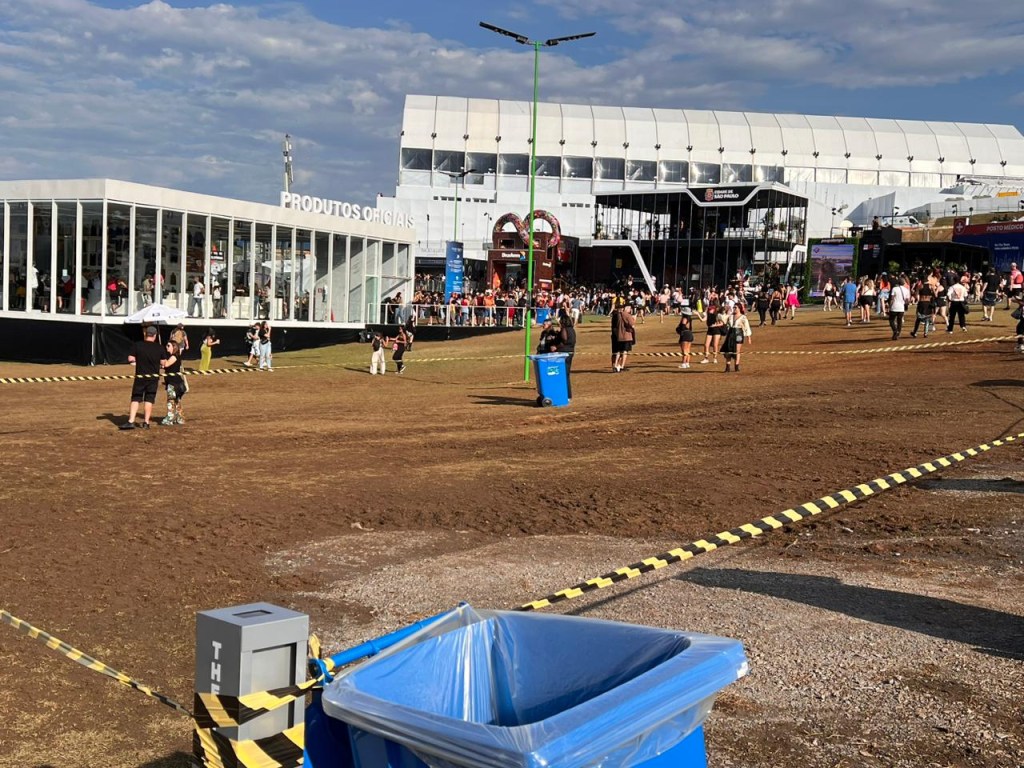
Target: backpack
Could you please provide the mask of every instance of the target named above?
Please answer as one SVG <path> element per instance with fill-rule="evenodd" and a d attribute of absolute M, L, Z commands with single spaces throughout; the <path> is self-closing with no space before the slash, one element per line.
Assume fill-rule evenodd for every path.
<path fill-rule="evenodd" d="M 382 345 L 382 341 L 380 336 L 374 336 L 371 343 L 372 349 L 375 352 L 380 350 Z"/>

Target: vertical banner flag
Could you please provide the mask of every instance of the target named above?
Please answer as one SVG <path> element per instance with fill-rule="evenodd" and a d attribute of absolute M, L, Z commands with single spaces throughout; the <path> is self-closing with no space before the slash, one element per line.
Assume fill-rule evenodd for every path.
<path fill-rule="evenodd" d="M 461 294 L 463 290 L 464 267 L 463 252 L 463 243 L 455 241 L 446 241 L 445 275 L 445 303 L 449 301 L 453 293 Z"/>

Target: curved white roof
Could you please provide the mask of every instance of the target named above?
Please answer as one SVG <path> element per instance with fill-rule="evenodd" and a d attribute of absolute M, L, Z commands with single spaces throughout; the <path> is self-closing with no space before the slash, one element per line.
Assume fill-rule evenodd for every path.
<path fill-rule="evenodd" d="M 1007 125 L 847 117 L 541 103 L 538 110 L 537 155 L 625 158 L 631 160 L 687 160 L 712 163 L 742 163 L 793 168 L 819 168 L 900 174 L 917 173 L 1024 177 L 1024 137 L 1017 128 Z M 406 96 L 401 147 L 500 154 L 528 154 L 531 125 L 530 102 L 412 95 Z"/>

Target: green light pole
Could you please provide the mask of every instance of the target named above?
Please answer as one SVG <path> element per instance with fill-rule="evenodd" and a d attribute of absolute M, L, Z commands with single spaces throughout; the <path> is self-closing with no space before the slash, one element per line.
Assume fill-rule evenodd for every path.
<path fill-rule="evenodd" d="M 501 35 L 510 37 L 520 44 L 532 46 L 534 50 L 534 66 L 530 165 L 529 182 L 530 199 L 528 216 L 529 220 L 529 235 L 527 261 L 527 306 L 524 318 L 524 381 L 528 382 L 530 378 L 529 356 L 531 352 L 531 315 L 533 308 L 534 227 L 534 220 L 536 181 L 536 147 L 539 86 L 539 56 L 541 47 L 552 47 L 561 43 L 591 37 L 597 34 L 592 32 L 544 40 L 530 40 L 527 36 L 512 32 L 484 22 L 479 22 L 480 26 Z"/>

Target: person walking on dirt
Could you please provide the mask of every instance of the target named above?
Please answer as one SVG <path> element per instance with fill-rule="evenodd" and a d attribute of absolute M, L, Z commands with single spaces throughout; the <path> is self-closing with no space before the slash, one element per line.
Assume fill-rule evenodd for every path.
<path fill-rule="evenodd" d="M 858 301 L 858 288 L 857 284 L 852 277 L 846 277 L 840 289 L 841 297 L 846 323 L 846 327 L 852 327 L 852 315 L 854 306 L 856 306 Z"/>
<path fill-rule="evenodd" d="M 371 375 L 376 375 L 379 367 L 381 376 L 386 373 L 385 347 L 388 340 L 378 331 L 374 331 L 371 337 L 371 354 L 370 371 Z"/>
<path fill-rule="evenodd" d="M 164 381 L 167 399 L 167 416 L 159 423 L 164 426 L 184 425 L 182 401 L 188 390 L 188 385 L 186 379 L 181 373 L 181 366 L 180 349 L 175 341 L 168 341 L 165 346 L 167 356 L 164 362 Z"/>
<path fill-rule="evenodd" d="M 679 338 L 679 342 L 682 358 L 682 362 L 679 367 L 682 369 L 689 369 L 691 366 L 691 347 L 694 340 L 694 336 L 692 328 L 692 320 L 693 312 L 689 306 L 681 307 L 680 319 L 676 329 Z"/>
<path fill-rule="evenodd" d="M 967 332 L 966 318 L 968 289 L 964 279 L 950 285 L 945 292 L 948 303 L 947 333 L 952 335 L 955 322 L 959 322 L 960 327 L 963 332 Z"/>
<path fill-rule="evenodd" d="M 725 360 L 725 372 L 730 372 L 730 363 L 735 371 L 739 373 L 742 350 L 745 342 L 749 342 L 752 336 L 752 331 L 745 313 L 744 307 L 740 304 L 736 304 L 726 323 L 727 330 L 723 346 L 723 356 Z"/>
<path fill-rule="evenodd" d="M 128 355 L 128 363 L 136 365 L 131 396 L 130 413 L 127 421 L 120 426 L 120 430 L 132 430 L 136 428 L 135 420 L 141 403 L 144 407 L 144 420 L 140 428 L 149 429 L 152 415 L 152 411 L 159 385 L 159 375 L 164 366 L 169 355 L 161 346 L 158 339 L 158 332 L 156 326 L 147 326 L 144 332 L 144 340 L 135 342 Z"/>
<path fill-rule="evenodd" d="M 889 315 L 889 322 L 892 332 L 892 340 L 898 340 L 902 333 L 905 313 L 911 298 L 906 276 L 901 276 L 894 287 L 890 288 L 887 307 Z"/>
<path fill-rule="evenodd" d="M 635 342 L 635 322 L 628 304 L 625 299 L 619 297 L 616 301 L 616 309 L 612 311 L 611 321 L 612 361 L 613 371 L 617 373 L 625 370 L 627 357 Z"/>
<path fill-rule="evenodd" d="M 408 345 L 408 336 L 404 325 L 400 325 L 398 329 L 398 333 L 392 344 L 393 354 L 392 358 L 396 365 L 398 374 L 403 374 L 405 367 L 403 357 Z"/>
<path fill-rule="evenodd" d="M 934 288 L 931 282 L 926 279 L 919 281 L 917 288 L 917 306 L 915 322 L 911 337 L 916 338 L 920 327 L 924 325 L 924 337 L 927 338 L 934 325 L 934 315 L 935 311 L 934 300 Z"/>

